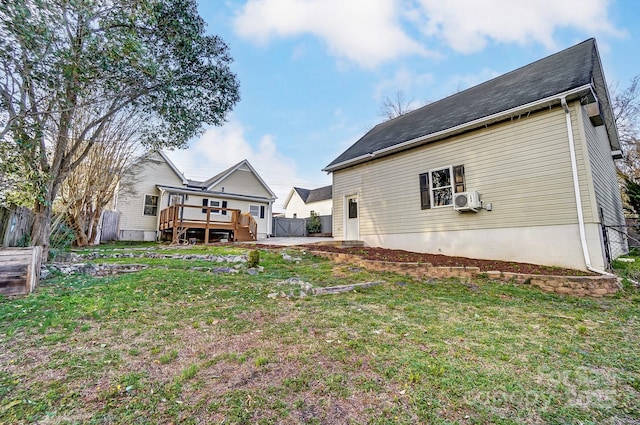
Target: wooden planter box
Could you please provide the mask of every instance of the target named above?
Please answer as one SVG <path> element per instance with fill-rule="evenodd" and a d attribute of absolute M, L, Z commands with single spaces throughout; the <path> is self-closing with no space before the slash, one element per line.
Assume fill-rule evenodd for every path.
<path fill-rule="evenodd" d="M 36 247 L 20 248 L 10 248 L 0 249 L 0 294 L 5 295 L 25 295 L 31 293 L 35 288 L 39 280 L 41 263 L 42 251 L 41 246 Z"/>

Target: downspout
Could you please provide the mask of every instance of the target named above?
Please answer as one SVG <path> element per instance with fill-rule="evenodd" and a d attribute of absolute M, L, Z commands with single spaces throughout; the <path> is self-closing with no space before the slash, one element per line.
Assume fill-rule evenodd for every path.
<path fill-rule="evenodd" d="M 158 200 L 158 207 L 156 225 L 156 230 L 155 228 L 156 236 L 156 241 L 159 241 L 161 234 L 159 228 L 160 220 L 161 216 L 162 200 L 164 196 L 165 191 L 163 189 L 159 188 L 158 188 L 160 192 L 160 196 Z"/>
<path fill-rule="evenodd" d="M 267 226 L 266 227 L 266 237 L 269 238 L 272 234 L 273 213 L 272 212 L 274 200 L 270 200 L 268 204 L 267 216 L 265 217 Z"/>
<path fill-rule="evenodd" d="M 579 184 L 579 177 L 577 167 L 577 162 L 575 150 L 575 143 L 572 130 L 570 109 L 564 96 L 560 100 L 565 114 L 569 145 L 575 197 L 577 208 L 577 212 L 580 238 L 583 254 L 587 270 L 606 275 L 613 276 L 613 275 L 605 271 L 597 269 L 592 266 L 586 238 L 586 230 L 582 208 L 581 195 Z"/>

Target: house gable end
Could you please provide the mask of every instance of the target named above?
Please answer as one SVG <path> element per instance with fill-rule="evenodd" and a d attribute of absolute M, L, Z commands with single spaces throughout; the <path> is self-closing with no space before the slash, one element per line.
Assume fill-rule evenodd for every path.
<path fill-rule="evenodd" d="M 156 151 L 152 151 L 143 155 L 135 161 L 123 175 L 123 183 L 120 185 L 127 185 L 131 186 L 129 191 L 138 192 L 141 190 L 146 191 L 150 191 L 158 184 L 177 186 L 186 184 L 186 180 L 173 164 L 162 152 Z"/>
<path fill-rule="evenodd" d="M 376 126 L 329 164 L 324 171 L 332 171 L 361 162 L 370 161 L 373 157 L 427 142 L 430 135 L 442 135 L 438 138 L 444 138 L 456 131 L 469 130 L 502 119 L 507 119 L 509 114 L 526 114 L 540 108 L 559 103 L 559 96 L 569 94 L 577 98 L 589 91 L 594 84 L 598 86 L 598 74 L 602 74 L 595 39 L 589 39 L 579 44 L 483 83 Z M 609 132 L 612 148 L 618 144 L 614 125 Z M 604 100 L 608 99 L 605 86 L 596 94 Z M 606 119 L 609 112 L 604 111 Z"/>
<path fill-rule="evenodd" d="M 299 196 L 296 190 L 295 190 L 296 188 L 295 187 L 290 190 L 284 203 L 284 208 L 286 209 L 289 204 L 292 200 L 294 196 Z"/>
<path fill-rule="evenodd" d="M 246 159 L 239 163 L 208 180 L 205 184 L 208 191 L 233 193 L 270 198 L 275 200 L 277 197 Z"/>

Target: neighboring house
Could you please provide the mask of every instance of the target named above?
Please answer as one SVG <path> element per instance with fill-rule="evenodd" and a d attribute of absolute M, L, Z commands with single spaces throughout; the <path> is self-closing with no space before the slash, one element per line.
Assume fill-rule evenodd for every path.
<path fill-rule="evenodd" d="M 293 187 L 286 199 L 285 204 L 285 217 L 290 218 L 307 218 L 311 216 L 311 212 L 321 215 L 331 215 L 332 209 L 332 185 L 310 190 L 301 188 Z"/>
<path fill-rule="evenodd" d="M 238 239 L 265 239 L 271 232 L 272 207 L 276 196 L 258 174 L 248 161 L 244 160 L 203 182 L 188 180 L 182 174 L 162 151 L 153 151 L 142 156 L 127 172 L 123 177 L 120 189 L 116 199 L 116 209 L 121 212 L 119 231 L 120 240 L 136 240 L 155 241 L 161 236 L 160 227 L 164 229 L 165 237 L 171 239 L 177 235 L 172 233 L 174 228 L 188 231 L 184 235 L 178 234 L 180 238 L 193 237 L 208 241 L 224 235 Z M 244 229 L 235 228 L 235 234 L 229 234 L 233 229 L 234 220 L 239 221 L 242 215 L 250 215 L 255 223 L 255 234 L 240 234 Z M 170 223 L 172 211 L 166 210 L 174 204 L 178 205 L 175 218 L 180 219 Z M 161 227 L 161 215 L 170 213 L 163 222 Z M 209 234 L 205 238 L 205 224 Z"/>
<path fill-rule="evenodd" d="M 590 39 L 565 50 L 399 117 L 377 125 L 324 169 L 333 174 L 333 236 L 339 240 L 363 240 L 367 245 L 432 253 L 600 270 L 607 268 L 609 247 L 605 242 L 601 225 L 625 225 L 614 159 L 622 157 L 609 96 L 595 40 Z M 625 244 L 619 237 L 613 242 Z"/>

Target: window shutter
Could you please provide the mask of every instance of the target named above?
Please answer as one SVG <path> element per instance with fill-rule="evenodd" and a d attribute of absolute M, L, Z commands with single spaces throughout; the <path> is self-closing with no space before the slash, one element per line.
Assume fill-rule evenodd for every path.
<path fill-rule="evenodd" d="M 454 192 L 457 193 L 464 192 L 466 187 L 465 182 L 464 165 L 460 165 L 456 166 L 453 166 L 454 188 L 455 188 Z"/>
<path fill-rule="evenodd" d="M 430 209 L 430 201 L 429 184 L 428 173 L 419 174 L 420 190 L 421 209 Z"/>
<path fill-rule="evenodd" d="M 202 204 L 203 207 L 208 207 L 208 199 L 204 198 L 206 199 L 203 199 Z M 202 213 L 207 213 L 207 209 L 205 208 L 203 208 L 202 211 Z"/>
<path fill-rule="evenodd" d="M 222 201 L 222 208 L 227 208 L 227 201 Z M 227 215 L 227 211 L 225 210 L 223 210 L 221 211 L 222 215 Z"/>
<path fill-rule="evenodd" d="M 260 217 L 262 220 L 265 216 L 265 206 L 260 206 Z"/>

